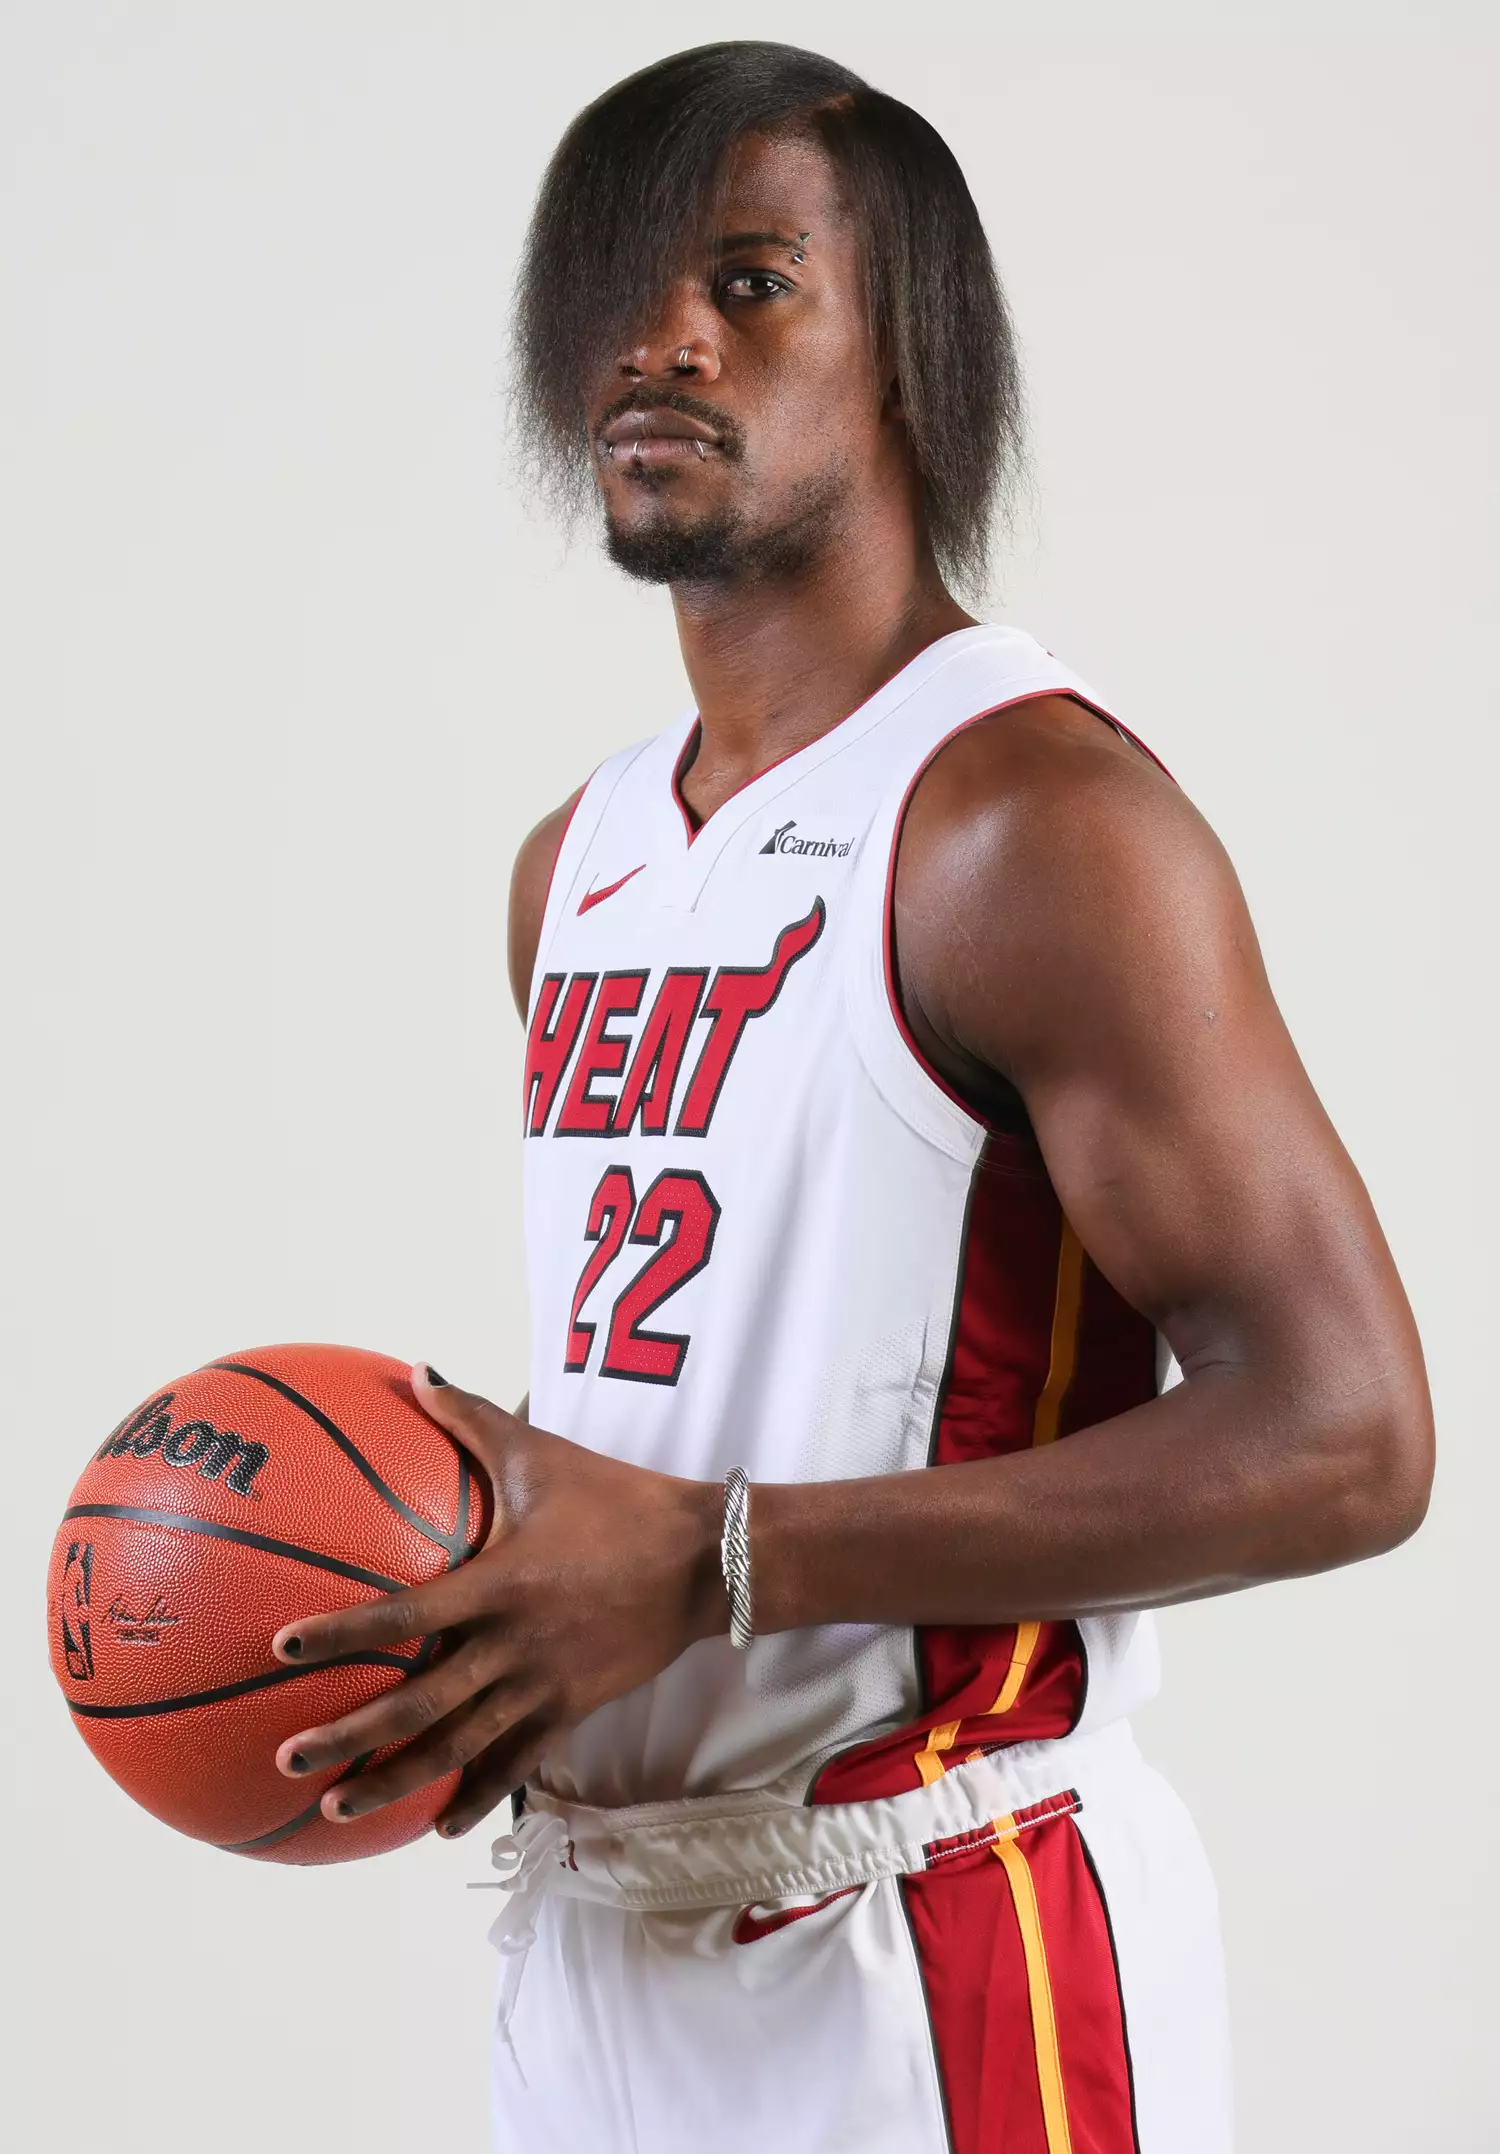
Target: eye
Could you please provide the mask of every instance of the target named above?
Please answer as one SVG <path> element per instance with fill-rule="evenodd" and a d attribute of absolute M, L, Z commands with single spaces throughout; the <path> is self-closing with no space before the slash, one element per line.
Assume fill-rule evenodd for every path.
<path fill-rule="evenodd" d="M 740 301 L 764 301 L 792 291 L 796 288 L 786 279 L 769 270 L 748 268 L 726 274 L 720 278 L 718 286 L 719 297 Z"/>

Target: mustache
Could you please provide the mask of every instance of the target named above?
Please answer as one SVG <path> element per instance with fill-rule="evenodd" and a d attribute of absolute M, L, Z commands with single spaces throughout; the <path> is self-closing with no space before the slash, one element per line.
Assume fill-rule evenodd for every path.
<path fill-rule="evenodd" d="M 642 386 L 613 400 L 599 416 L 594 429 L 596 442 L 606 427 L 629 412 L 672 409 L 711 428 L 719 435 L 719 453 L 730 459 L 742 458 L 746 448 L 742 430 L 730 415 L 711 403 L 680 390 Z"/>

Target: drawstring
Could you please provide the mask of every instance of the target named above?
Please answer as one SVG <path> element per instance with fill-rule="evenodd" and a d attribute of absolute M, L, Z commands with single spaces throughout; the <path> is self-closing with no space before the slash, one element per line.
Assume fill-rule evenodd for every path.
<path fill-rule="evenodd" d="M 537 1912 L 556 1868 L 564 1866 L 568 1836 L 560 1817 L 541 1811 L 525 1811 L 511 1830 L 492 1843 L 492 1863 L 501 1876 L 474 1889 L 499 1889 L 505 1896 L 488 1938 L 501 1957 L 502 1965 L 497 2006 L 496 2027 L 524 2084 L 524 2076 L 510 2031 L 526 1955 L 535 1941 Z"/>

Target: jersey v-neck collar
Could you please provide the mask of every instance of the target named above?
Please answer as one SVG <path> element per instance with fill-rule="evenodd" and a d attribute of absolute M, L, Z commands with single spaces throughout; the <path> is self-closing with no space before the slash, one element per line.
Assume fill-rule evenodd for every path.
<path fill-rule="evenodd" d="M 681 794 L 680 782 L 701 729 L 698 712 L 690 712 L 670 741 L 668 782 L 684 849 L 676 884 L 690 905 L 725 846 L 748 819 L 779 794 L 864 737 L 899 708 L 949 662 L 976 643 L 1003 631 L 992 624 L 979 624 L 951 633 L 929 644 L 845 718 L 812 741 L 779 757 L 726 798 L 705 820 L 695 825 Z"/>

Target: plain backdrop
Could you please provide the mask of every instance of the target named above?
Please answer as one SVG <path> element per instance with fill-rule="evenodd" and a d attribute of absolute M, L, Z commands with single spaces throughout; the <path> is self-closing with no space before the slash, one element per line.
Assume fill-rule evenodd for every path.
<path fill-rule="evenodd" d="M 1111 6 L 960 0 L 922 12 L 876 0 L 513 8 L 498 0 L 6 0 L 0 12 L 0 408 L 5 1456 L 3 1528 L 7 1754 L 0 2133 L 17 2154 L 483 2150 L 489 1996 L 484 1838 L 322 1873 L 246 1864 L 172 1836 L 112 1787 L 73 1732 L 45 1664 L 42 1581 L 53 1525 L 100 1435 L 155 1384 L 235 1347 L 307 1337 L 382 1347 L 509 1400 L 524 1388 L 527 1327 L 518 1219 L 517 1028 L 502 978 L 505 883 L 518 838 L 615 746 L 672 720 L 685 700 L 667 604 L 562 540 L 516 492 L 502 402 L 508 285 L 539 170 L 576 107 L 633 66 L 715 35 L 777 36 L 826 49 L 922 108 L 955 146 L 993 235 L 1027 354 L 1036 476 L 994 602 L 1088 676 L 1178 773 L 1237 859 L 1295 1038 L 1377 1201 L 1424 1328 L 1443 1450 L 1432 1519 L 1415 1544 L 1365 1569 L 1169 1614 L 1166 1686 L 1140 1732 L 1194 1806 L 1222 1882 L 1245 2154 L 1479 2154 L 1500 2144 L 1494 2053 L 1497 1756 L 1485 1654 L 1492 1603 L 1495 809 L 1495 17 L 1479 5 Z"/>

